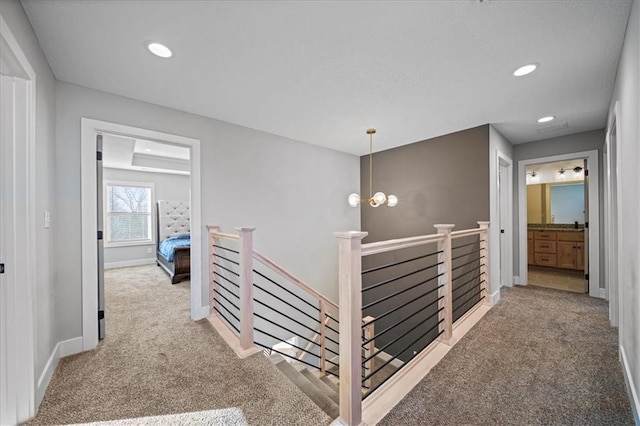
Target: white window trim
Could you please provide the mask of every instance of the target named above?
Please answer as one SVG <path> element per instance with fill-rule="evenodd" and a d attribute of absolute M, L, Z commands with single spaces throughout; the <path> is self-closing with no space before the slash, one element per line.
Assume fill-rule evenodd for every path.
<path fill-rule="evenodd" d="M 105 248 L 127 247 L 138 246 L 147 246 L 156 244 L 156 231 L 155 207 L 156 203 L 155 194 L 155 184 L 152 182 L 136 182 L 130 181 L 104 180 L 103 187 L 103 216 L 105 233 L 104 244 Z M 109 186 L 126 186 L 150 188 L 151 193 L 150 202 L 150 224 L 151 228 L 150 232 L 151 240 L 139 240 L 123 242 L 110 242 L 108 237 L 110 234 L 110 225 L 108 209 L 108 194 L 107 187 Z"/>

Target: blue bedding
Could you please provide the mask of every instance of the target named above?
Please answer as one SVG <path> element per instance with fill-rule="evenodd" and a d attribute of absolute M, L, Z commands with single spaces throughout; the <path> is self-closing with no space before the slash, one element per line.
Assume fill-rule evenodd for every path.
<path fill-rule="evenodd" d="M 166 239 L 160 243 L 159 248 L 160 253 L 170 262 L 173 262 L 174 252 L 174 248 L 190 247 L 190 234 L 180 234 L 173 236 Z"/>

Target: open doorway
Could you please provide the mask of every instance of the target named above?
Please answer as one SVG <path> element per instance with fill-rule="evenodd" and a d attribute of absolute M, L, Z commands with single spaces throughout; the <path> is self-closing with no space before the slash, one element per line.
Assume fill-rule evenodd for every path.
<path fill-rule="evenodd" d="M 543 287 L 580 293 L 588 293 L 588 251 L 586 245 L 589 230 L 585 228 L 588 214 L 587 203 L 588 198 L 586 180 L 588 176 L 588 166 L 585 159 L 573 159 L 556 162 L 532 164 L 526 166 L 527 202 L 527 246 L 528 284 Z"/>
<path fill-rule="evenodd" d="M 518 209 L 519 271 L 518 284 L 527 285 L 532 283 L 528 265 L 546 266 L 545 271 L 560 270 L 564 272 L 573 271 L 576 275 L 575 291 L 583 292 L 587 290 L 591 297 L 603 297 L 604 291 L 600 286 L 599 189 L 598 180 L 599 172 L 598 152 L 594 150 L 569 154 L 523 160 L 518 161 Z M 579 187 L 569 187 L 570 181 L 576 181 L 577 174 L 583 174 L 586 178 L 583 183 L 584 213 L 578 210 L 576 214 L 585 217 L 583 225 L 577 216 L 571 219 L 551 211 L 553 204 L 550 198 L 544 212 L 545 221 L 555 223 L 542 223 L 542 209 L 537 217 L 528 218 L 529 205 L 527 184 L 537 179 L 539 183 L 543 183 L 543 177 L 538 169 L 529 166 L 539 165 L 557 163 L 550 168 L 560 182 L 555 198 L 565 201 L 579 192 Z M 544 195 L 541 188 L 539 198 L 541 203 Z M 529 223 L 540 226 L 528 227 Z M 551 190 L 545 187 L 550 196 Z M 559 176 L 565 174 L 564 180 Z M 559 188 L 564 184 L 565 188 Z"/>
<path fill-rule="evenodd" d="M 209 313 L 207 293 L 209 288 L 202 286 L 202 244 L 200 196 L 200 141 L 192 138 L 90 119 L 81 118 L 81 180 L 82 202 L 82 333 L 83 350 L 89 350 L 98 346 L 99 334 L 98 281 L 99 275 L 99 260 L 96 254 L 97 238 L 101 238 L 98 227 L 98 161 L 96 161 L 97 136 L 106 134 L 128 138 L 161 143 L 189 148 L 190 153 L 188 162 L 190 175 L 189 200 L 191 235 L 191 250 L 194 254 L 190 259 L 190 288 L 189 292 L 190 306 L 188 310 L 192 320 L 204 319 Z M 163 274 L 165 273 L 154 265 L 149 265 Z M 142 168 L 148 165 L 139 163 Z"/>
<path fill-rule="evenodd" d="M 188 147 L 137 138 L 111 134 L 106 132 L 96 135 L 98 149 L 97 176 L 98 229 L 102 231 L 102 239 L 98 239 L 98 296 L 99 338 L 104 339 L 110 312 L 115 312 L 114 320 L 127 321 L 120 313 L 132 315 L 145 303 L 150 303 L 154 300 L 153 293 L 161 287 L 170 287 L 183 281 L 188 291 L 190 272 L 190 151 Z M 155 264 L 165 273 L 157 273 Z M 142 298 L 136 302 L 136 296 Z"/>

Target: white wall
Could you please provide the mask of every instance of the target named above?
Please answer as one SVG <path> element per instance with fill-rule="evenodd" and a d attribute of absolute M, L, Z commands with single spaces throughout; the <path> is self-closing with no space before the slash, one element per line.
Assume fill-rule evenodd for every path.
<path fill-rule="evenodd" d="M 58 302 L 55 285 L 54 242 L 52 234 L 59 225 L 55 212 L 56 199 L 55 188 L 55 153 L 54 149 L 55 131 L 55 80 L 28 20 L 19 2 L 15 0 L 2 0 L 0 13 L 18 42 L 36 74 L 36 162 L 35 166 L 36 176 L 36 203 L 35 210 L 37 227 L 36 232 L 37 250 L 35 262 L 38 268 L 34 271 L 36 284 L 34 299 L 35 327 L 35 384 L 37 390 L 37 383 L 46 367 L 47 363 L 60 339 L 56 332 L 56 306 Z M 52 228 L 44 229 L 43 222 L 45 210 L 52 212 Z M 39 396 L 43 393 L 36 390 Z"/>
<path fill-rule="evenodd" d="M 189 201 L 190 176 L 180 175 L 108 168 L 104 168 L 103 179 L 107 180 L 154 184 L 153 215 L 152 233 L 156 235 L 156 200 Z M 104 248 L 104 260 L 106 268 L 126 266 L 128 264 L 154 263 L 156 256 L 156 244 L 152 244 Z M 147 253 L 150 248 L 152 253 Z"/>
<path fill-rule="evenodd" d="M 636 0 L 633 3 L 611 103 L 611 112 L 619 100 L 621 113 L 618 124 L 618 135 L 620 167 L 619 172 L 620 179 L 619 188 L 620 193 L 621 221 L 618 226 L 620 247 L 618 277 L 620 308 L 619 333 L 620 348 L 626 377 L 631 388 L 634 401 L 636 424 L 640 424 L 640 294 L 640 170 L 638 166 L 640 162 L 640 3 Z"/>
<path fill-rule="evenodd" d="M 490 163 L 489 168 L 489 174 L 490 184 L 489 188 L 490 202 L 490 264 L 490 284 L 489 293 L 493 294 L 500 290 L 500 227 L 499 194 L 497 190 L 498 171 L 499 169 L 498 152 L 513 160 L 513 145 L 505 138 L 491 125 L 489 127 L 489 159 Z M 505 231 L 509 232 L 516 232 L 513 226 L 514 221 L 512 221 L 512 226 Z M 513 268 L 509 274 L 513 275 Z M 515 169 L 514 164 L 511 169 Z"/>
<path fill-rule="evenodd" d="M 85 117 L 189 137 L 201 140 L 202 208 L 203 233 L 207 224 L 218 224 L 225 231 L 232 231 L 235 226 L 255 226 L 255 249 L 288 268 L 296 275 L 333 299 L 337 300 L 337 245 L 333 232 L 341 230 L 359 230 L 359 211 L 348 206 L 346 198 L 349 193 L 359 191 L 359 161 L 358 157 L 295 141 L 227 123 L 57 81 L 56 88 L 57 141 L 56 152 L 57 169 L 56 186 L 60 198 L 59 207 L 60 228 L 64 230 L 64 249 L 57 250 L 59 283 L 58 296 L 61 301 L 59 332 L 65 339 L 81 335 L 80 157 L 80 118 Z M 208 300 L 208 289 L 204 279 L 203 300 Z M 208 276 L 208 262 L 203 262 L 203 277 Z M 203 245 L 203 257 L 207 256 L 207 246 Z"/>
<path fill-rule="evenodd" d="M 523 144 L 514 145 L 513 153 L 514 167 L 514 221 L 519 217 L 518 198 L 519 200 L 518 187 L 517 161 L 523 160 L 539 158 L 586 151 L 593 150 L 598 150 L 598 169 L 603 171 L 602 162 L 602 154 L 605 138 L 604 130 L 594 130 L 586 132 L 555 138 Z M 600 286 L 603 287 L 604 283 L 602 271 L 604 271 L 604 240 L 603 236 L 604 228 L 604 207 L 602 201 L 599 206 L 600 210 Z M 517 230 L 514 233 L 514 272 L 520 271 L 519 256 L 519 236 Z M 601 200 L 604 200 L 604 186 L 602 173 L 600 173 L 599 182 L 599 195 Z M 513 225 L 517 227 L 516 222 Z"/>

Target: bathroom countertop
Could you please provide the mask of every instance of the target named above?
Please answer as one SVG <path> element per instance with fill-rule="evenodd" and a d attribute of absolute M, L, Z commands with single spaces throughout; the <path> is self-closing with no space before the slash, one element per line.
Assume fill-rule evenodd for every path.
<path fill-rule="evenodd" d="M 555 227 L 528 227 L 527 230 L 532 231 L 544 231 L 565 232 L 583 232 L 585 228 L 574 229 L 576 228 Z"/>

